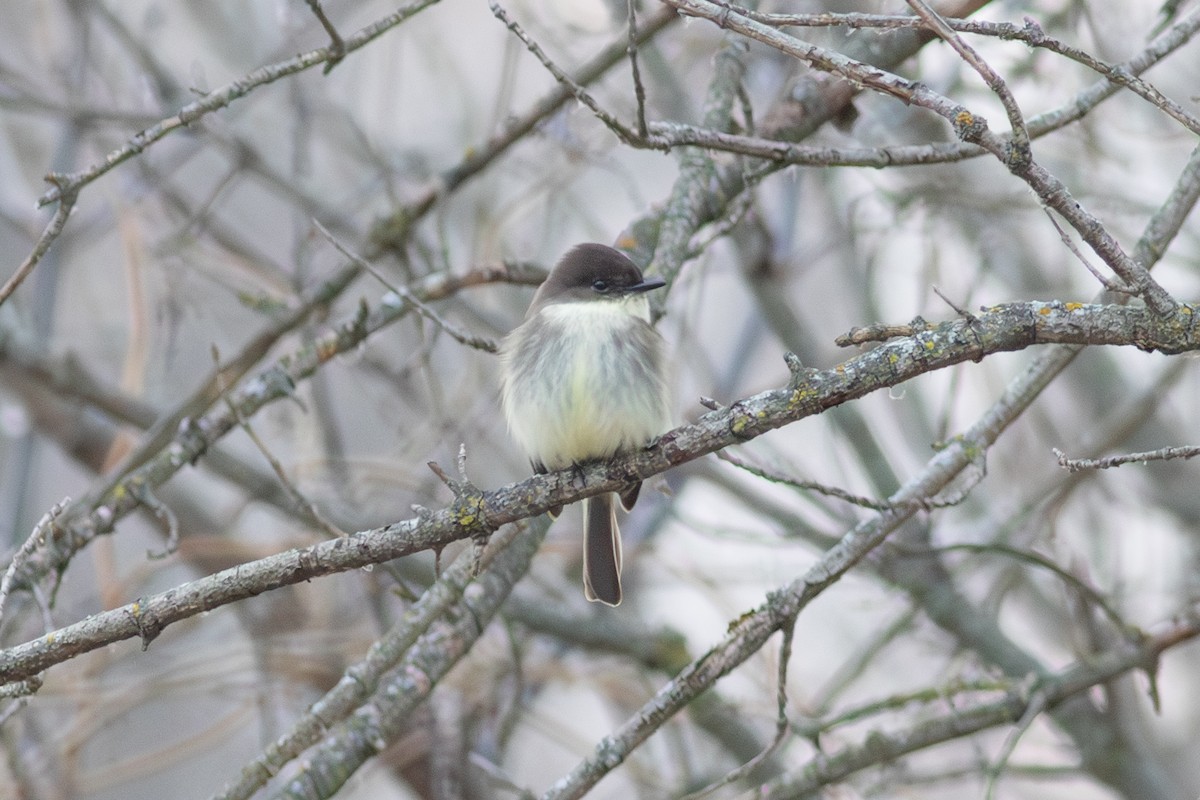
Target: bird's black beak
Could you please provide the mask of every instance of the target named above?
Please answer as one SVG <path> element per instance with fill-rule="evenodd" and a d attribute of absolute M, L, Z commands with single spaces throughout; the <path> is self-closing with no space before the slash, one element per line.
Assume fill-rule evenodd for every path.
<path fill-rule="evenodd" d="M 627 288 L 627 293 L 632 294 L 641 293 L 665 286 L 666 281 L 658 277 L 647 277 L 642 282 L 633 285 Z"/>

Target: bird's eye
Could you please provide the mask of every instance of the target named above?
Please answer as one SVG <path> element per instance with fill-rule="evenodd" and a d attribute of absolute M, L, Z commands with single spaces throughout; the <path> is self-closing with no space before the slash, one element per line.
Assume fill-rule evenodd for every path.
<path fill-rule="evenodd" d="M 605 293 L 609 291 L 609 286 L 607 282 L 601 279 L 593 280 L 592 286 L 593 290 L 599 293 Z"/>

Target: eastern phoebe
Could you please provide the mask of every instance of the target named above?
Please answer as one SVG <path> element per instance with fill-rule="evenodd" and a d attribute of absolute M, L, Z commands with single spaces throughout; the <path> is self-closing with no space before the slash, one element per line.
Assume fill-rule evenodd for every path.
<path fill-rule="evenodd" d="M 668 396 L 663 375 L 663 340 L 651 325 L 646 291 L 665 286 L 663 279 L 643 277 L 638 267 L 621 252 L 600 244 L 581 244 L 566 253 L 537 291 L 521 325 L 506 337 L 501 348 L 501 401 L 509 429 L 539 474 L 640 449 L 670 427 Z M 584 499 L 584 586 L 587 599 L 615 606 L 621 602 L 621 547 L 613 493 Z M 640 480 L 619 491 L 623 508 L 632 509 L 640 489 Z"/>

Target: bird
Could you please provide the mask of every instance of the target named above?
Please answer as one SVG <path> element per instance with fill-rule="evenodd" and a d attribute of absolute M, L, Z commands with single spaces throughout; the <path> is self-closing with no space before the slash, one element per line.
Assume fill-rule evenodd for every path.
<path fill-rule="evenodd" d="M 606 460 L 641 449 L 670 427 L 669 393 L 664 375 L 665 341 L 651 324 L 647 292 L 667 285 L 660 277 L 647 278 L 630 258 L 614 248 L 595 242 L 575 245 L 556 264 L 535 294 L 523 321 L 501 342 L 501 404 L 509 432 L 539 473 Z M 584 597 L 615 607 L 621 602 L 621 543 L 615 508 L 618 495 L 623 508 L 631 510 L 639 495 L 641 480 L 614 492 L 583 499 L 584 537 Z M 553 518 L 561 512 L 560 507 L 549 510 Z"/>

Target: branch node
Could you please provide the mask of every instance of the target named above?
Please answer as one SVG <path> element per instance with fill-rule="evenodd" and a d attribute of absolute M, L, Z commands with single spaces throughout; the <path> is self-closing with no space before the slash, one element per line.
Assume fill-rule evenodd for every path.
<path fill-rule="evenodd" d="M 459 449 L 456 459 L 456 467 L 460 477 L 456 479 L 450 477 L 440 465 L 433 461 L 427 462 L 427 466 L 453 493 L 455 500 L 450 509 L 451 514 L 455 524 L 470 535 L 473 539 L 486 541 L 496 527 L 487 521 L 485 499 L 482 491 L 471 482 L 466 472 L 466 449 L 464 443 Z"/>
<path fill-rule="evenodd" d="M 330 38 L 330 43 L 327 49 L 328 59 L 322 73 L 328 75 L 335 66 L 342 61 L 346 53 L 345 41 L 325 13 L 319 0 L 305 0 Z"/>
<path fill-rule="evenodd" d="M 164 627 L 155 615 L 146 611 L 143 607 L 142 601 L 139 597 L 129 608 L 126 613 L 131 617 L 142 643 L 142 650 L 146 651 L 161 632 Z"/>
<path fill-rule="evenodd" d="M 979 144 L 988 130 L 987 118 L 974 114 L 964 107 L 956 108 L 952 123 L 955 134 L 962 141 L 973 144 Z"/>

